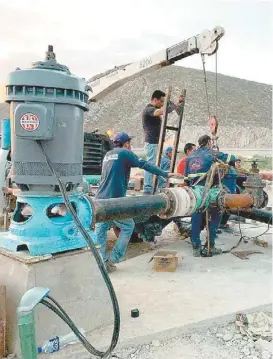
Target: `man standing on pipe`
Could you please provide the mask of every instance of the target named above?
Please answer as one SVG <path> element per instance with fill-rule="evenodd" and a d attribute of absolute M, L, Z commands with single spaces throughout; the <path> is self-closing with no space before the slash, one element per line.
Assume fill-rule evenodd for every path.
<path fill-rule="evenodd" d="M 211 151 L 211 138 L 207 135 L 203 135 L 198 139 L 199 148 L 187 157 L 186 164 L 185 175 L 190 186 L 198 185 L 203 186 L 205 185 L 206 179 L 201 177 L 209 171 L 215 159 Z M 200 235 L 205 226 L 206 218 L 205 213 L 196 211 L 192 216 L 191 223 L 192 221 L 192 231 L 191 240 L 193 247 L 193 255 L 199 258 L 201 255 L 208 256 L 208 246 L 207 242 L 202 250 L 201 245 Z M 217 208 L 209 208 L 209 237 L 211 254 L 214 255 L 221 254 L 223 250 L 215 248 L 215 242 L 217 230 L 221 219 L 221 216 Z M 228 164 L 235 162 L 235 157 L 221 152 L 216 155 L 216 158 Z M 213 184 L 217 184 L 216 178 Z"/>
<path fill-rule="evenodd" d="M 169 173 L 136 156 L 131 150 L 131 138 L 126 132 L 120 132 L 115 135 L 113 142 L 114 144 L 114 149 L 106 153 L 103 161 L 102 172 L 102 180 L 96 195 L 96 199 L 105 199 L 126 197 L 131 168 L 135 167 L 141 168 L 153 174 L 166 178 L 174 176 L 181 177 L 177 174 Z M 114 263 L 118 263 L 125 254 L 132 234 L 134 230 L 135 224 L 133 219 L 126 219 L 113 221 L 116 226 L 121 230 L 119 237 L 108 259 L 106 250 L 107 238 L 107 234 L 110 224 L 106 222 L 96 224 L 96 233 L 98 241 L 101 246 L 101 252 L 107 271 L 112 272 L 116 270 Z"/>

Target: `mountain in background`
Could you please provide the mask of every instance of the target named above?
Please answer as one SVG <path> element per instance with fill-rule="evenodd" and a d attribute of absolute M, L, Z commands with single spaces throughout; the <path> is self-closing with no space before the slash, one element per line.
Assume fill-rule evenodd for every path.
<path fill-rule="evenodd" d="M 90 104 L 90 109 L 85 122 L 85 129 L 89 131 L 98 128 L 102 133 L 111 128 L 114 132 L 125 131 L 134 136 L 133 147 L 143 147 L 144 141 L 141 118 L 142 110 L 149 101 L 152 93 L 155 89 L 167 90 L 168 86 L 172 86 L 172 94 L 171 99 L 176 102 L 182 88 L 186 88 L 187 94 L 180 143 L 192 142 L 196 143 L 199 136 L 209 132 L 207 103 L 204 82 L 204 76 L 202 71 L 172 65 L 140 77 L 127 83 L 110 94 L 100 101 Z M 268 85 L 218 74 L 218 107 L 217 111 L 219 124 L 219 147 L 248 148 L 272 148 L 272 87 Z M 210 101 L 210 113 L 215 115 L 215 97 L 216 89 L 215 74 L 207 72 L 208 93 Z M 171 114 L 169 118 L 172 125 L 177 121 L 177 114 Z"/>
<path fill-rule="evenodd" d="M 172 100 L 176 102 L 182 88 L 186 88 L 187 92 L 180 146 L 182 146 L 187 142 L 197 142 L 198 137 L 209 132 L 207 103 L 204 82 L 204 76 L 202 71 L 172 65 L 138 78 L 125 84 L 98 102 L 90 104 L 90 111 L 86 114 L 85 131 L 91 131 L 97 128 L 102 133 L 111 128 L 114 132 L 125 131 L 134 136 L 133 146 L 143 148 L 144 140 L 141 117 L 142 111 L 146 104 L 149 103 L 152 92 L 157 89 L 167 90 L 168 86 L 172 86 Z M 226 148 L 238 148 L 267 149 L 272 147 L 272 87 L 268 85 L 218 74 L 218 107 L 217 111 L 219 124 L 219 146 Z M 215 74 L 208 72 L 207 76 L 211 115 L 215 113 Z M 9 118 L 9 105 L 0 102 L 0 118 Z M 170 123 L 175 124 L 177 117 L 176 113 L 169 115 Z M 169 142 L 173 140 L 169 136 Z"/>

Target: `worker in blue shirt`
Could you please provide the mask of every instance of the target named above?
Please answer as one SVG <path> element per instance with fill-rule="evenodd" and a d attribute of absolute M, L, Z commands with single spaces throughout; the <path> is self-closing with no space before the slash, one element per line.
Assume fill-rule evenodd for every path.
<path fill-rule="evenodd" d="M 186 163 L 185 176 L 188 180 L 189 186 L 194 186 L 201 177 L 209 171 L 214 161 L 214 157 L 211 151 L 211 138 L 207 135 L 205 135 L 200 137 L 198 141 L 200 147 L 187 158 Z M 206 255 L 208 254 L 206 242 L 204 249 L 202 251 L 201 246 L 200 233 L 205 226 L 206 218 L 206 214 L 197 211 L 192 216 L 192 235 L 191 239 L 193 247 L 193 255 L 198 258 L 201 254 Z M 217 208 L 209 208 L 209 218 L 210 246 L 212 255 L 221 254 L 223 250 L 215 248 L 216 233 L 221 219 L 221 216 Z M 235 160 L 234 156 L 219 152 L 216 156 L 216 158 L 228 164 Z M 206 177 L 197 184 L 203 186 L 205 185 Z M 216 180 L 214 184 L 217 184 Z"/>
<path fill-rule="evenodd" d="M 173 149 L 170 145 L 169 147 L 167 147 L 161 159 L 161 161 L 160 168 L 164 171 L 165 171 L 169 172 L 170 168 L 172 155 Z M 163 177 L 159 177 L 158 182 L 158 188 L 164 188 L 166 184 L 167 180 L 164 178 Z"/>
<path fill-rule="evenodd" d="M 153 174 L 166 178 L 174 176 L 179 177 L 181 176 L 179 174 L 169 173 L 136 156 L 131 150 L 131 138 L 126 132 L 120 132 L 115 135 L 113 142 L 114 144 L 114 149 L 106 153 L 103 161 L 102 172 L 102 180 L 96 195 L 96 199 L 105 199 L 125 197 L 129 181 L 131 168 L 136 167 L 141 168 Z M 116 226 L 121 230 L 117 241 L 108 259 L 106 251 L 107 232 L 112 223 L 106 222 L 96 224 L 96 233 L 98 241 L 101 246 L 101 252 L 107 271 L 112 272 L 116 270 L 114 263 L 118 263 L 125 254 L 132 234 L 135 226 L 133 219 L 126 219 L 113 221 Z"/>

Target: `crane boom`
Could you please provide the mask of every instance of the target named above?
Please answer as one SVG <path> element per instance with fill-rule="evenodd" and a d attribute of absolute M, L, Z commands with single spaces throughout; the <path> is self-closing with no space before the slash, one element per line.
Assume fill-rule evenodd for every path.
<path fill-rule="evenodd" d="M 208 30 L 205 30 L 200 34 L 183 41 L 157 53 L 147 57 L 139 61 L 115 67 L 103 73 L 96 75 L 89 79 L 87 83 L 91 88 L 92 91 L 89 96 L 89 102 L 96 102 L 127 82 L 141 75 L 158 69 L 165 66 L 168 66 L 182 59 L 197 53 L 205 55 L 213 55 L 218 49 L 218 41 L 223 37 L 225 32 L 223 28 L 217 25 L 212 31 Z"/>

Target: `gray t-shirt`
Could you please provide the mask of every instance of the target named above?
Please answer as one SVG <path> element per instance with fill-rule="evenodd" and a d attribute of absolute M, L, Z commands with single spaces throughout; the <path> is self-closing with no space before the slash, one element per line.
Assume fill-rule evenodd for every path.
<path fill-rule="evenodd" d="M 161 126 L 161 122 L 162 122 L 161 116 L 154 116 L 154 112 L 158 109 L 156 107 L 151 104 L 148 104 L 145 108 L 142 115 L 142 123 L 145 136 L 145 142 L 147 143 L 154 144 L 158 144 L 159 140 Z"/>
<path fill-rule="evenodd" d="M 143 111 L 142 116 L 142 123 L 145 136 L 145 142 L 147 143 L 154 144 L 158 144 L 159 142 L 160 133 L 162 120 L 161 116 L 154 116 L 154 112 L 159 109 L 157 108 L 151 104 L 148 104 Z M 179 105 L 176 105 L 171 101 L 170 100 L 167 111 L 169 114 L 175 110 L 178 115 L 180 115 L 182 110 L 183 105 L 184 107 L 184 102 Z"/>

